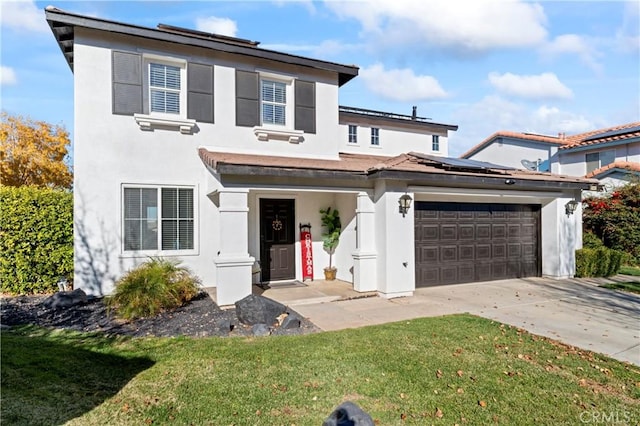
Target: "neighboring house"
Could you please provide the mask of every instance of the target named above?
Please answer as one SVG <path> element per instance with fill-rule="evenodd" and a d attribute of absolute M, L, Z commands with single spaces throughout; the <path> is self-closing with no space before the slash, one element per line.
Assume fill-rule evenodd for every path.
<path fill-rule="evenodd" d="M 218 304 L 230 304 L 251 293 L 253 281 L 304 280 L 299 225 L 311 224 L 313 256 L 312 278 L 321 279 L 330 256 L 322 249 L 320 208 L 338 208 L 344 229 L 334 257 L 339 279 L 350 282 L 356 291 L 376 291 L 384 297 L 407 296 L 420 286 L 531 276 L 568 277 L 574 273 L 574 250 L 581 246 L 581 215 L 566 213 L 566 205 L 597 184 L 595 180 L 558 176 L 448 158 L 447 134 L 458 127 L 436 123 L 413 114 L 403 115 L 339 106 L 339 88 L 358 75 L 359 68 L 262 49 L 254 42 L 163 25 L 147 28 L 46 8 L 46 19 L 74 75 L 75 128 L 74 141 L 75 285 L 92 294 L 107 294 L 122 273 L 153 255 L 180 259 L 201 278 L 204 286 L 216 287 Z M 413 201 L 402 210 L 399 201 Z M 254 275 L 256 259 L 262 270 Z"/>
<path fill-rule="evenodd" d="M 535 167 L 540 171 L 548 171 L 558 174 L 598 179 L 603 189 L 609 191 L 630 181 L 635 176 L 640 176 L 640 121 L 569 136 L 561 133 L 557 137 L 532 134 L 500 131 L 494 134 L 462 155 L 461 158 L 482 161 L 491 161 L 497 164 L 518 168 Z"/>

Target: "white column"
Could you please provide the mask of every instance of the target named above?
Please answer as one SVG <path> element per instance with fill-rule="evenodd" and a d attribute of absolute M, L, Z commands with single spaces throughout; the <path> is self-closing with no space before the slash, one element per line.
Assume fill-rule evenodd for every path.
<path fill-rule="evenodd" d="M 575 250 L 582 246 L 582 229 L 581 210 L 579 205 L 574 214 L 568 215 L 565 207 L 567 202 L 574 199 L 573 197 L 555 199 L 542 207 L 542 223 L 541 227 L 542 247 L 542 275 L 557 279 L 573 277 L 575 273 Z"/>
<path fill-rule="evenodd" d="M 227 305 L 232 304 L 250 294 L 252 290 L 252 275 L 251 270 L 255 259 L 248 254 L 248 189 L 224 189 L 219 192 L 219 215 L 220 251 L 215 259 L 216 269 L 217 301 L 218 305 Z"/>
<path fill-rule="evenodd" d="M 375 206 L 370 196 L 365 192 L 359 192 L 357 196 L 356 219 L 356 234 L 357 248 L 352 254 L 354 265 L 353 274 L 354 286 L 354 290 L 359 292 L 374 291 L 377 289 L 377 260 L 375 218 Z"/>
<path fill-rule="evenodd" d="M 415 252 L 414 229 L 414 204 L 404 216 L 399 211 L 399 198 L 406 193 L 403 185 L 393 185 L 388 182 L 376 182 L 376 201 L 375 205 L 376 215 L 376 245 L 379 258 L 378 265 L 378 284 L 377 289 L 380 295 L 387 298 L 411 296 L 415 289 Z M 414 199 L 414 193 L 408 193 Z"/>

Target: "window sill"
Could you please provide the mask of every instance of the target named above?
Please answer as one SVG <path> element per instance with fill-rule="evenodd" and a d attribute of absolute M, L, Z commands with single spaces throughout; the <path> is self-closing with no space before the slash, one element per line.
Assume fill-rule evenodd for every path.
<path fill-rule="evenodd" d="M 190 256 L 194 256 L 199 255 L 198 249 L 186 249 L 184 250 L 149 250 L 127 251 L 121 251 L 120 258 L 139 258 L 162 257 L 173 257 Z"/>
<path fill-rule="evenodd" d="M 151 131 L 158 127 L 165 128 L 177 129 L 183 134 L 191 134 L 196 125 L 196 121 L 191 119 L 177 118 L 168 118 L 142 114 L 134 114 L 134 118 L 136 122 L 140 127 L 143 130 Z"/>
<path fill-rule="evenodd" d="M 304 139 L 304 132 L 303 131 L 287 129 L 279 129 L 263 127 L 254 127 L 253 131 L 255 135 L 259 141 L 280 140 L 285 140 L 291 143 L 301 143 Z"/>

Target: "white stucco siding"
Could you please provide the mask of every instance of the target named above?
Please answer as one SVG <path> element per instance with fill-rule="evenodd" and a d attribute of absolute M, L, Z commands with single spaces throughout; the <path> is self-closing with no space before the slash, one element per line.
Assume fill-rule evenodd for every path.
<path fill-rule="evenodd" d="M 640 142 L 634 142 L 632 143 L 610 146 L 604 145 L 596 146 L 591 149 L 586 149 L 559 151 L 559 163 L 560 161 L 559 173 L 574 176 L 584 176 L 587 172 L 586 155 L 592 153 L 613 152 L 614 161 L 625 162 L 640 162 Z"/>
<path fill-rule="evenodd" d="M 494 142 L 488 145 L 480 151 L 468 158 L 479 161 L 483 161 L 518 169 L 524 169 L 521 160 L 528 160 L 534 162 L 538 160 L 544 161 L 549 159 L 552 146 L 548 144 L 544 144 L 532 142 L 526 142 L 507 141 L 503 142 Z"/>
<path fill-rule="evenodd" d="M 439 133 L 439 150 L 435 151 L 432 148 L 432 138 L 433 134 L 428 132 L 420 132 L 379 127 L 373 124 L 369 125 L 357 124 L 357 143 L 349 142 L 349 124 L 340 124 L 339 129 L 339 141 L 338 148 L 341 152 L 345 152 L 370 155 L 393 156 L 413 151 L 428 154 L 442 156 L 448 156 L 448 139 L 445 132 Z M 371 145 L 371 127 L 379 128 L 379 145 Z"/>

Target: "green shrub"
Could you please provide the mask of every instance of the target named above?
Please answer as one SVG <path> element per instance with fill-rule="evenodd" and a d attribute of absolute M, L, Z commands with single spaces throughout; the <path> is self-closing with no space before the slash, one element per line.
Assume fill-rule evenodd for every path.
<path fill-rule="evenodd" d="M 117 282 L 113 294 L 106 298 L 106 302 L 109 309 L 115 309 L 117 316 L 126 319 L 133 319 L 153 316 L 165 310 L 174 309 L 191 300 L 198 292 L 200 280 L 191 274 L 188 268 L 179 266 L 180 262 L 157 258 L 153 258 L 148 261 L 129 271 Z"/>
<path fill-rule="evenodd" d="M 584 232 L 583 235 L 583 247 L 586 248 L 595 249 L 599 248 L 604 247 L 604 243 L 603 242 L 598 236 L 591 232 Z"/>
<path fill-rule="evenodd" d="M 67 191 L 32 187 L 14 187 L 0 186 L 0 279 L 2 291 L 13 294 L 47 293 L 58 290 L 57 281 L 62 277 L 70 280 L 73 275 L 73 194 Z"/>
<path fill-rule="evenodd" d="M 624 253 L 617 250 L 613 250 L 602 247 L 597 249 L 587 248 L 576 251 L 576 277 L 607 277 L 617 274 L 625 257 Z"/>

